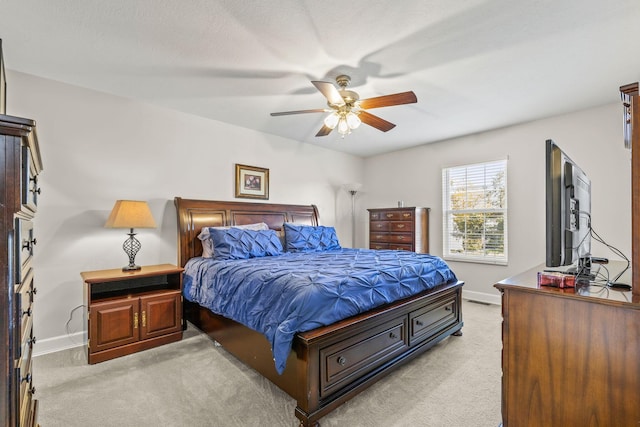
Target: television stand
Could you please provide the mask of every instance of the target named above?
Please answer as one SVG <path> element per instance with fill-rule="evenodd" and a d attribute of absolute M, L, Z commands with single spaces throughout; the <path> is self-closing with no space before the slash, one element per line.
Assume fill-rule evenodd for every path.
<path fill-rule="evenodd" d="M 631 292 L 602 292 L 596 287 L 586 291 L 578 292 L 571 288 L 537 287 L 537 272 L 546 267 L 542 265 L 500 282 L 494 286 L 502 292 L 502 373 L 502 418 L 504 427 L 537 426 L 637 425 L 640 415 L 638 392 L 640 388 L 640 335 L 635 326 L 640 324 L 640 306 L 637 299 L 632 302 Z M 608 267 L 613 275 L 625 268 L 625 262 L 611 261 Z M 621 281 L 628 281 L 632 273 L 628 270 Z"/>

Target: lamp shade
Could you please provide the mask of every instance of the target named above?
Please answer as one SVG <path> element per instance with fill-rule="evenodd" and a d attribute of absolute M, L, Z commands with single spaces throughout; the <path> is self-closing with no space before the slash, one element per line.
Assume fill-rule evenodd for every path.
<path fill-rule="evenodd" d="M 355 183 L 349 183 L 345 184 L 344 183 L 342 187 L 348 192 L 357 192 L 362 188 L 362 184 L 353 182 Z"/>
<path fill-rule="evenodd" d="M 154 220 L 147 202 L 143 201 L 121 200 L 117 200 L 106 222 L 105 227 L 110 228 L 156 228 L 156 224 Z"/>

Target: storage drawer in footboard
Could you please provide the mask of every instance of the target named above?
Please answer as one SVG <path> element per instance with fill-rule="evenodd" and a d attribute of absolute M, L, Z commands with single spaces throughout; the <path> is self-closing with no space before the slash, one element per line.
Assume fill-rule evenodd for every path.
<path fill-rule="evenodd" d="M 320 349 L 321 399 L 350 384 L 394 357 L 408 349 L 407 330 L 407 316 L 404 315 L 364 332 L 347 338 L 335 344 Z"/>
<path fill-rule="evenodd" d="M 411 312 L 409 316 L 410 325 L 409 344 L 413 345 L 433 337 L 437 335 L 450 326 L 455 324 L 459 321 L 460 313 L 460 309 L 455 294 L 449 294 L 420 309 Z"/>

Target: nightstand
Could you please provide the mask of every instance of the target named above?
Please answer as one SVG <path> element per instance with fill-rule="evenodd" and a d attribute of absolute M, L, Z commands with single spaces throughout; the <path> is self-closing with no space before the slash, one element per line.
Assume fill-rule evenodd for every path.
<path fill-rule="evenodd" d="M 144 266 L 139 271 L 124 271 L 117 269 L 82 272 L 81 276 L 84 282 L 84 302 L 86 309 L 88 363 L 93 364 L 172 342 L 182 340 L 182 268 L 169 264 L 162 265 Z"/>

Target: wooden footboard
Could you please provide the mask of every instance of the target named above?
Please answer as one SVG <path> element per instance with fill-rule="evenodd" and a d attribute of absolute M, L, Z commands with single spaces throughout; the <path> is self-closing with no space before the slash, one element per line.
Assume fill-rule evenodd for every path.
<path fill-rule="evenodd" d="M 282 376 L 276 372 L 270 345 L 263 335 L 231 320 L 215 314 L 197 304 L 185 302 L 185 318 L 222 345 L 227 351 L 274 383 L 297 401 L 295 412 L 301 426 L 317 425 L 320 418 L 359 393 L 402 364 L 410 360 L 450 335 L 459 334 L 462 327 L 461 298 L 462 281 L 454 284 L 444 285 L 409 298 L 389 304 L 331 325 L 296 335 Z M 233 225 L 255 222 L 266 222 L 270 228 L 281 231 L 283 222 L 295 222 L 313 225 L 318 225 L 318 212 L 314 205 L 309 206 L 175 199 L 178 215 L 178 261 L 183 267 L 189 258 L 201 255 L 202 249 L 197 236 L 202 226 Z"/>
<path fill-rule="evenodd" d="M 299 334 L 295 337 L 285 370 L 281 376 L 276 373 L 269 344 L 264 336 L 238 323 L 212 313 L 206 308 L 195 306 L 190 321 L 244 363 L 259 372 L 291 396 L 298 402 L 294 414 L 300 421 L 301 426 L 314 426 L 320 418 L 359 393 L 402 364 L 422 353 L 448 336 L 458 332 L 462 329 L 461 296 L 462 282 L 439 288 L 328 326 Z"/>

